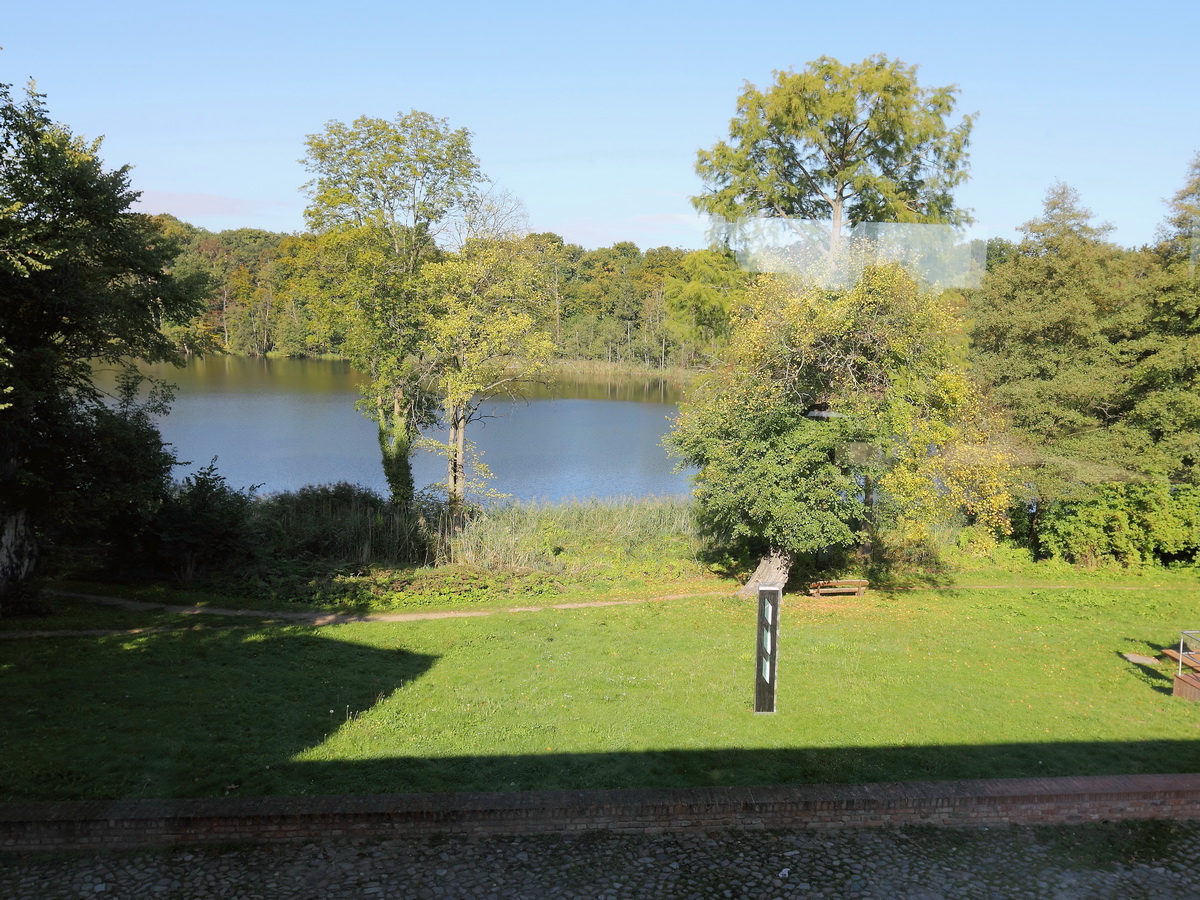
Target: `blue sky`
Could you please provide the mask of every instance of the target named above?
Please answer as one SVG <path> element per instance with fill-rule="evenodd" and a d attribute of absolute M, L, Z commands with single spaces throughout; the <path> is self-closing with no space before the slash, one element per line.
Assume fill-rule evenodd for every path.
<path fill-rule="evenodd" d="M 420 109 L 469 129 L 485 173 L 525 202 L 534 231 L 553 231 L 590 248 L 630 239 L 642 246 L 701 246 L 704 232 L 687 199 L 702 189 L 693 169 L 696 151 L 724 138 L 744 81 L 766 86 L 776 69 L 799 68 L 823 54 L 849 63 L 879 52 L 919 66 L 922 85 L 958 84 L 960 112 L 979 112 L 971 147 L 971 180 L 958 194 L 987 234 L 1015 238 L 1014 227 L 1039 214 L 1046 189 L 1059 179 L 1075 187 L 1099 219 L 1115 224 L 1114 240 L 1132 247 L 1149 241 L 1200 146 L 1199 7 L 1192 2 L 1076 5 L 1050 0 L 979 5 L 934 2 L 830 4 L 762 2 L 744 7 L 708 2 L 612 2 L 573 9 L 562 3 L 311 2 L 88 0 L 11 4 L 0 16 L 0 81 L 19 86 L 33 76 L 54 118 L 83 136 L 105 136 L 103 156 L 111 166 L 129 163 L 147 210 L 169 212 L 205 228 L 303 229 L 303 140 L 329 122 Z"/>

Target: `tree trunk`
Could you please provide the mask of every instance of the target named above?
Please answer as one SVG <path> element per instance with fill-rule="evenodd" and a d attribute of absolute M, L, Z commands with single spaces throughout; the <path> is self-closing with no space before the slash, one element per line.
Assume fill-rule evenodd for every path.
<path fill-rule="evenodd" d="M 0 604 L 17 590 L 22 582 L 32 573 L 37 559 L 37 546 L 32 526 L 26 509 L 10 512 L 0 513 Z"/>
<path fill-rule="evenodd" d="M 410 510 L 414 501 L 415 489 L 410 454 L 415 436 L 408 411 L 402 395 L 397 391 L 393 399 L 390 419 L 385 411 L 382 397 L 377 397 L 378 421 L 378 437 L 384 473 L 388 484 L 392 503 L 406 512 Z"/>
<path fill-rule="evenodd" d="M 864 538 L 857 551 L 858 558 L 863 562 L 870 565 L 874 562 L 875 547 L 879 546 L 875 504 L 876 499 L 875 482 L 870 474 L 863 474 L 863 491 L 865 512 L 864 533 Z"/>
<path fill-rule="evenodd" d="M 830 254 L 836 261 L 840 254 L 842 243 L 843 215 L 843 199 L 839 194 L 831 204 L 832 212 Z"/>
<path fill-rule="evenodd" d="M 451 519 L 456 528 L 460 525 L 465 507 L 466 478 L 465 473 L 465 433 L 467 410 L 461 407 L 456 407 L 451 414 L 448 460 L 448 478 L 447 485 Z"/>
<path fill-rule="evenodd" d="M 791 554 L 778 548 L 771 548 L 769 552 L 762 558 L 756 570 L 746 583 L 736 594 L 740 597 L 757 597 L 760 584 L 774 584 L 783 586 L 787 583 L 793 561 Z"/>

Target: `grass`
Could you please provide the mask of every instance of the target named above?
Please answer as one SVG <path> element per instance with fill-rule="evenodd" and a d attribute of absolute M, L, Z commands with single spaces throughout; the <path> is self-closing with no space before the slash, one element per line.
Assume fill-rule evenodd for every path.
<path fill-rule="evenodd" d="M 0 744 L 0 794 L 5 799 L 298 794 L 787 783 L 1200 771 L 1200 705 L 1170 697 L 1172 667 L 1133 665 L 1120 655 L 1130 651 L 1152 656 L 1197 622 L 1196 577 L 1188 572 L 1128 573 L 1119 585 L 1102 573 L 1065 581 L 1073 587 L 927 588 L 817 601 L 793 594 L 784 599 L 777 714 L 752 713 L 755 604 L 720 596 L 475 618 L 314 628 L 282 626 L 4 642 L 0 678 L 8 720 Z M 1003 572 L 980 573 L 982 583 L 1000 583 Z M 660 582 L 659 593 L 677 593 L 672 582 Z"/>
<path fill-rule="evenodd" d="M 193 614 L 164 610 L 130 610 L 98 604 L 87 600 L 48 592 L 39 597 L 37 614 L 0 617 L 0 636 L 45 631 L 163 629 L 238 627 L 257 627 L 263 623 L 252 618 L 214 615 L 206 615 L 201 619 Z M 64 584 L 63 589 L 104 595 L 114 593 L 108 585 Z M 127 593 L 140 593 L 148 598 L 150 591 Z"/>
<path fill-rule="evenodd" d="M 345 549 L 366 541 L 368 516 L 358 514 L 371 498 L 346 484 L 278 496 L 260 513 L 275 525 L 272 541 L 260 551 L 275 573 L 263 573 L 268 564 L 253 565 L 249 572 L 233 567 L 210 589 L 73 580 L 58 582 L 65 589 L 164 603 L 278 611 L 304 609 L 357 613 L 417 611 L 449 606 L 488 609 L 570 600 L 652 596 L 664 593 L 695 593 L 722 589 L 728 583 L 716 578 L 698 558 L 700 543 L 692 524 L 690 503 L 684 498 L 580 501 L 568 504 L 515 504 L 488 510 L 446 541 L 448 562 L 438 566 L 401 567 L 388 557 L 379 541 L 373 551 L 351 565 Z"/>

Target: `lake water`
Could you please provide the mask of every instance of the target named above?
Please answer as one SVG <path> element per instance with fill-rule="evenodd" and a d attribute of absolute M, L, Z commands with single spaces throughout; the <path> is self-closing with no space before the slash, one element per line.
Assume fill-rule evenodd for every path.
<path fill-rule="evenodd" d="M 158 423 L 165 439 L 173 445 L 178 459 L 190 462 L 175 473 L 179 478 L 217 458 L 218 469 L 233 487 L 262 485 L 261 493 L 293 490 L 305 485 L 348 481 L 386 493 L 374 424 L 355 409 L 360 378 L 344 361 L 215 357 L 189 361 L 185 368 L 151 367 L 151 373 L 178 386 L 172 412 Z M 582 378 L 550 388 L 533 387 L 524 403 L 488 403 L 483 409 L 491 416 L 467 429 L 495 476 L 491 487 L 520 501 L 686 494 L 691 489 L 686 474 L 678 473 L 660 445 L 680 397 L 677 389 L 658 379 L 615 382 Z M 445 481 L 445 459 L 420 451 L 413 460 L 417 487 Z"/>

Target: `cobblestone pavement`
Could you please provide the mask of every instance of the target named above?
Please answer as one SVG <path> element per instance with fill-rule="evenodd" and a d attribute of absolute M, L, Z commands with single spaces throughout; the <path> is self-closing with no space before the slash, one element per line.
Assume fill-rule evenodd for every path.
<path fill-rule="evenodd" d="M 972 829 L 899 828 L 824 832 L 771 832 L 733 831 L 646 836 L 594 832 L 565 836 L 463 838 L 437 836 L 416 840 L 348 840 L 216 849 L 182 849 L 89 855 L 0 856 L 0 898 L 7 900 L 58 900 L 62 898 L 245 898 L 605 898 L 899 898 L 903 900 L 998 898 L 1196 900 L 1200 895 L 1200 823 L 1145 822 L 1091 826 Z"/>

